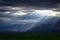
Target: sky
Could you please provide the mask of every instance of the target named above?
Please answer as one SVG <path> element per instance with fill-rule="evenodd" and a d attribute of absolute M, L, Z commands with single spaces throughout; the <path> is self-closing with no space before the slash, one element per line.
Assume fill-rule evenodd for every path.
<path fill-rule="evenodd" d="M 52 20 L 55 16 L 56 18 L 56 14 L 52 12 L 54 11 L 50 10 L 45 10 L 47 9 L 41 10 L 33 9 L 28 7 L 26 8 L 27 7 L 16 7 L 4 6 L 6 7 L 2 6 L 4 7 L 0 7 L 0 11 L 1 9 L 0 14 L 0 30 L 7 31 L 13 31 L 26 32 L 29 30 L 33 30 L 31 29 L 36 27 L 36 25 L 41 24 L 48 24 L 52 21 L 49 21 Z M 40 28 L 39 26 L 38 30 Z M 29 8 L 30 9 L 26 9 L 28 8 Z M 45 30 L 44 28 L 43 30 Z M 39 31 L 41 31 L 40 29 Z M 52 13 L 53 13 L 53 14 L 52 15 Z M 48 20 L 48 19 L 49 19 L 50 20 Z M 47 20 L 47 21 L 46 22 L 46 20 Z"/>
<path fill-rule="evenodd" d="M 56 17 L 56 14 L 52 10 L 50 10 L 51 8 L 49 9 L 49 7 L 53 7 L 57 5 L 53 5 L 59 2 L 58 2 L 54 0 L 54 2 L 51 0 L 48 2 L 48 0 L 46 0 L 46 2 L 44 2 L 45 0 L 4 0 L 0 2 L 0 11 L 1 13 L 0 13 L 0 25 L 1 27 L 0 27 L 0 30 L 8 30 L 8 31 L 19 31 L 19 32 L 25 32 L 29 30 L 33 29 L 34 32 L 34 30 L 37 31 L 38 30 L 38 31 L 45 30 L 50 28 L 51 29 L 52 26 L 50 27 L 50 26 L 46 27 L 46 25 L 50 25 L 51 23 L 54 23 L 52 25 L 55 25 L 56 19 L 57 18 L 57 21 L 59 19 L 59 15 L 58 18 Z M 55 20 L 54 22 L 50 20 Z M 38 24 L 39 26 L 38 27 L 36 26 Z M 44 9 L 44 10 L 40 10 L 40 9 Z M 19 6 L 19 7 L 16 7 L 16 6 Z M 52 28 L 52 29 L 55 29 L 55 28 Z M 2 2 L 3 4 L 1 4 Z M 2 7 L 1 5 L 3 5 Z M 23 6 L 22 8 L 21 6 Z M 43 27 L 41 25 L 43 25 Z M 38 28 L 36 29 L 36 27 Z M 5 3 L 7 3 L 5 4 Z M 15 6 L 13 7 L 13 6 Z M 50 14 L 50 13 L 52 13 Z M 50 22 L 52 22 L 50 23 Z M 45 25 L 45 24 L 47 24 Z M 45 27 L 44 26 L 45 25 Z M 44 28 L 46 28 L 44 29 Z M 10 5 L 10 6 L 9 5 Z M 46 8 L 45 8 L 46 7 Z M 47 9 L 48 9 L 48 10 Z M 55 17 L 56 17 L 56 18 Z M 7 24 L 8 24 L 8 25 Z M 41 25 L 40 24 L 41 24 Z M 40 27 L 39 26 L 40 26 Z M 40 29 L 41 29 L 41 30 Z M 58 30 L 59 30 L 59 29 Z"/>
<path fill-rule="evenodd" d="M 59 3 L 59 0 L 4 0 L 0 1 L 5 3 L 6 4 L 2 4 L 6 6 L 6 5 L 10 6 L 8 5 L 13 6 L 33 6 L 46 7 L 54 7 L 55 5 L 55 4 Z M 42 4 L 42 5 L 41 6 L 41 4 Z"/>

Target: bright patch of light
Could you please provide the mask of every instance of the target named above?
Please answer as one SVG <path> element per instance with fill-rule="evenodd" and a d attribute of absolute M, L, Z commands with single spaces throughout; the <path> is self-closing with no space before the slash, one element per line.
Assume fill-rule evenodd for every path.
<path fill-rule="evenodd" d="M 12 8 L 13 10 L 17 8 Z"/>
<path fill-rule="evenodd" d="M 45 11 L 43 12 L 48 12 L 45 10 L 35 10 L 35 12 L 39 13 Z"/>
<path fill-rule="evenodd" d="M 14 10 L 19 9 L 21 8 L 15 7 L 10 9 Z"/>
<path fill-rule="evenodd" d="M 48 15 L 50 16 L 56 16 L 56 14 L 55 13 L 51 13 L 51 14 Z"/>
<path fill-rule="evenodd" d="M 5 14 L 9 14 L 11 12 L 4 12 Z"/>
<path fill-rule="evenodd" d="M 60 16 L 60 12 L 55 12 L 53 13 L 57 16 Z"/>
<path fill-rule="evenodd" d="M 52 16 L 56 16 L 56 12 L 55 14 L 52 10 L 36 10 L 34 11 L 41 15 Z"/>
<path fill-rule="evenodd" d="M 21 11 L 18 11 L 18 12 L 11 14 L 14 15 L 25 15 L 28 14 Z"/>

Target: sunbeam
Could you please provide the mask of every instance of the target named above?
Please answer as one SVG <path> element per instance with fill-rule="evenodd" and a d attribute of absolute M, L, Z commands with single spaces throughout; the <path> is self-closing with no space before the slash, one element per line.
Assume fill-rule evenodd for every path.
<path fill-rule="evenodd" d="M 47 24 L 46 20 L 51 21 L 47 19 L 52 19 L 53 17 L 57 17 L 57 16 L 60 12 L 56 12 L 52 10 L 46 10 L 45 8 L 44 10 L 37 10 L 37 9 L 34 9 L 32 10 L 33 9 L 21 8 L 21 7 L 6 7 L 5 10 L 10 10 L 10 11 L 2 12 L 2 13 L 0 13 L 1 14 L 4 16 L 0 17 L 0 19 L 2 19 L 2 20 L 5 23 L 5 25 L 7 27 L 7 29 L 4 29 L 4 30 L 8 30 L 8 31 L 19 31 L 19 32 L 27 32 L 29 30 L 33 29 L 37 24 L 40 24 L 40 25 L 44 23 L 46 23 Z M 9 28 L 7 26 L 9 25 Z M 52 24 L 55 25 L 55 24 Z M 13 10 L 11 11 L 11 10 Z M 5 16 L 7 16 L 5 17 Z M 9 24 L 7 25 L 7 24 Z M 8 14 L 8 15 L 7 15 Z M 56 21 L 56 20 L 55 20 Z M 54 22 L 55 23 L 55 22 Z M 49 23 L 48 24 L 49 24 Z M 2 29 L 3 30 L 3 29 Z"/>

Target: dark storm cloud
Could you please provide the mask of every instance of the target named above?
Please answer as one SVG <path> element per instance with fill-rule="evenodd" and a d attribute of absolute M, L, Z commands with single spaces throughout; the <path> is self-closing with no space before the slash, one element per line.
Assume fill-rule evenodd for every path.
<path fill-rule="evenodd" d="M 60 2 L 57 0 L 1 0 L 7 4 L 4 4 L 2 5 L 6 5 L 10 6 L 8 5 L 13 6 L 17 6 L 15 5 L 22 6 L 36 6 L 43 7 L 41 6 L 48 7 L 52 7 L 56 4 Z"/>

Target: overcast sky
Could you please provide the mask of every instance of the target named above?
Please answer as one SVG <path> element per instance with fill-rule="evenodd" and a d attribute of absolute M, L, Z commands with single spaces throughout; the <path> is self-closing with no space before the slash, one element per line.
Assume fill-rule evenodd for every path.
<path fill-rule="evenodd" d="M 55 4 L 59 3 L 59 0 L 0 0 L 0 3 L 3 2 L 8 3 L 6 4 L 0 4 L 0 5 L 7 5 L 16 6 L 16 5 L 20 6 L 24 5 L 25 6 L 36 6 L 43 7 L 41 6 L 47 7 L 51 7 L 55 6 Z"/>

